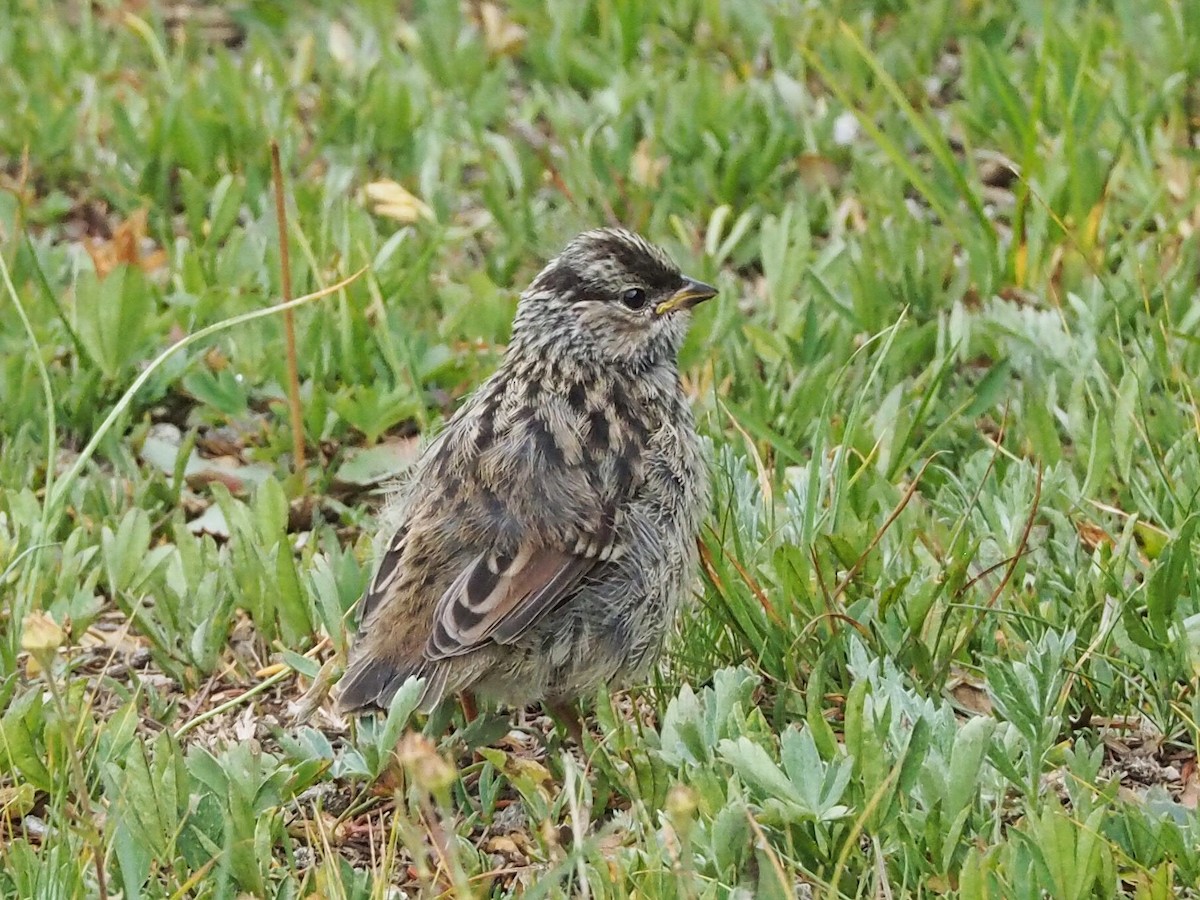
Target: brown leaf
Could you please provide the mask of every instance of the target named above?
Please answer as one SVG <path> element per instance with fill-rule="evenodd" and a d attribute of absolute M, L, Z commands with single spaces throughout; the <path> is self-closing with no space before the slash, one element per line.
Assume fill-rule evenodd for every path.
<path fill-rule="evenodd" d="M 80 646 L 86 648 L 101 648 L 111 651 L 111 655 L 125 659 L 133 656 L 150 646 L 150 640 L 130 632 L 128 627 L 121 627 L 115 630 L 101 630 L 95 627 L 90 627 L 80 638 Z"/>
<path fill-rule="evenodd" d="M 487 852 L 500 854 L 512 858 L 525 856 L 514 837 L 519 833 L 514 833 L 510 835 L 501 835 L 490 838 L 485 842 L 483 849 Z"/>
<path fill-rule="evenodd" d="M 1113 538 L 1099 525 L 1087 520 L 1076 522 L 1076 527 L 1081 541 L 1089 552 L 1093 552 L 1102 545 L 1107 545 L 1111 547 L 1115 545 Z"/>
<path fill-rule="evenodd" d="M 187 485 L 195 491 L 213 483 L 223 483 L 232 493 L 241 494 L 265 481 L 272 471 L 269 465 L 261 463 L 243 463 L 239 457 L 233 454 L 203 457 L 193 449 L 185 462 L 184 475 Z M 139 456 L 143 462 L 169 475 L 174 473 L 183 438 L 179 429 L 171 423 L 156 423 L 149 431 L 139 451 Z"/>
<path fill-rule="evenodd" d="M 227 368 L 229 364 L 229 360 L 219 347 L 213 347 L 206 351 L 203 358 L 206 366 L 212 371 L 218 373 Z"/>
<path fill-rule="evenodd" d="M 644 187 L 651 188 L 657 187 L 661 176 L 668 164 L 667 157 L 653 154 L 653 142 L 648 138 L 643 138 L 637 145 L 631 159 L 631 177 L 634 183 Z"/>
<path fill-rule="evenodd" d="M 810 190 L 816 190 L 826 187 L 836 191 L 842 181 L 842 173 L 838 166 L 831 160 L 819 154 L 807 153 L 798 157 L 796 161 L 797 170 L 801 180 L 806 188 Z"/>
<path fill-rule="evenodd" d="M 479 6 L 479 18 L 485 44 L 490 54 L 495 57 L 516 55 L 525 44 L 526 30 L 508 18 L 505 11 L 496 3 L 484 2 Z"/>
<path fill-rule="evenodd" d="M 272 471 L 266 464 L 242 464 L 237 458 L 229 456 L 201 458 L 194 469 L 190 465 L 185 477 L 188 486 L 195 490 L 213 483 L 223 483 L 233 494 L 240 495 L 246 493 L 250 488 L 262 483 Z"/>
<path fill-rule="evenodd" d="M 64 641 L 64 632 L 57 622 L 44 612 L 36 611 L 24 617 L 21 640 L 21 649 L 36 655 L 54 652 Z"/>
<path fill-rule="evenodd" d="M 992 705 L 982 680 L 970 677 L 964 673 L 958 673 L 947 683 L 947 690 L 961 708 L 968 711 L 982 715 L 992 715 Z"/>
<path fill-rule="evenodd" d="M 1183 788 L 1179 797 L 1179 803 L 1189 809 L 1196 809 L 1200 800 L 1200 773 L 1194 757 L 1189 762 L 1184 764 L 1182 772 Z"/>
<path fill-rule="evenodd" d="M 365 195 L 374 214 L 393 219 L 404 224 L 412 224 L 421 219 L 433 220 L 434 216 L 431 208 L 418 197 L 410 192 L 397 182 L 390 179 L 384 179 L 366 184 Z"/>
<path fill-rule="evenodd" d="M 165 266 L 167 259 L 166 251 L 156 247 L 143 255 L 143 248 L 147 238 L 146 226 L 147 211 L 144 207 L 116 226 L 110 240 L 100 241 L 90 238 L 84 239 L 84 246 L 91 258 L 98 278 L 103 279 L 120 265 L 134 266 L 149 274 Z"/>

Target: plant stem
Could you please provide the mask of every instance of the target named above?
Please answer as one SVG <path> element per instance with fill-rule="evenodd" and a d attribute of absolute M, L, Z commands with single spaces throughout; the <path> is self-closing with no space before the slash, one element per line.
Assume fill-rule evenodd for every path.
<path fill-rule="evenodd" d="M 96 871 L 97 890 L 100 900 L 107 900 L 108 896 L 106 877 L 104 866 L 105 853 L 100 833 L 92 815 L 91 800 L 77 745 L 73 741 L 68 751 L 71 765 L 71 778 L 77 802 L 76 816 L 85 832 L 85 839 L 91 847 Z M 50 653 L 47 658 L 39 659 L 46 676 L 46 682 L 57 712 L 65 728 L 69 720 L 66 705 L 52 672 L 54 654 Z"/>
<path fill-rule="evenodd" d="M 293 464 L 303 492 L 306 478 L 306 448 L 301 405 L 294 318 L 292 310 L 284 310 L 284 322 L 288 384 L 288 401 L 293 441 Z M 279 244 L 282 295 L 285 302 L 292 300 L 292 289 L 286 207 L 279 145 L 277 140 L 272 139 L 270 144 Z"/>
<path fill-rule="evenodd" d="M 185 723 L 176 731 L 174 736 L 177 740 L 198 726 L 238 706 L 295 673 L 290 667 L 286 667 L 280 671 L 262 681 L 253 687 L 231 699 L 208 710 Z"/>

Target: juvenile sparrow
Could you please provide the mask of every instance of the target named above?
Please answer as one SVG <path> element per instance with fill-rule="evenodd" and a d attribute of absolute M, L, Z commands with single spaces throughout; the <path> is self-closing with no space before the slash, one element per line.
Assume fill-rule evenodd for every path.
<path fill-rule="evenodd" d="M 598 229 L 581 234 L 541 271 L 519 301 L 510 343 L 500 367 L 466 402 L 422 455 L 393 502 L 395 528 L 361 603 L 359 630 L 338 695 L 343 710 L 386 705 L 410 675 L 426 679 L 420 706 L 428 712 L 450 693 L 464 691 L 494 702 L 519 705 L 538 700 L 560 705 L 592 692 L 600 683 L 621 684 L 641 677 L 656 660 L 695 571 L 697 534 L 708 497 L 707 473 L 690 409 L 679 382 L 676 359 L 693 306 L 716 295 L 716 288 L 684 276 L 664 251 L 625 229 Z"/>

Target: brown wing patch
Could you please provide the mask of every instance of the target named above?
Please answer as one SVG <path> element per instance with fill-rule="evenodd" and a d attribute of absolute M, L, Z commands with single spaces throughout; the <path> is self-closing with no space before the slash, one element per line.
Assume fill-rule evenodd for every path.
<path fill-rule="evenodd" d="M 361 628 L 391 592 L 402 575 L 401 561 L 404 554 L 408 532 L 408 526 L 402 526 L 394 535 L 381 559 L 374 575 L 359 605 L 359 628 Z"/>
<path fill-rule="evenodd" d="M 558 605 L 586 572 L 596 564 L 596 559 L 562 551 L 526 545 L 514 555 L 492 552 L 482 554 L 463 570 L 441 598 L 434 615 L 433 628 L 425 649 L 425 658 L 433 660 L 462 655 L 487 642 L 510 643 L 516 640 L 544 614 Z"/>

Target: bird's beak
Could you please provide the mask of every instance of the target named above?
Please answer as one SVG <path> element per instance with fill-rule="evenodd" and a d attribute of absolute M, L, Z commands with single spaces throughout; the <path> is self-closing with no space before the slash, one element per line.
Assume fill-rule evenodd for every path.
<path fill-rule="evenodd" d="M 716 288 L 694 279 L 683 277 L 684 285 L 670 297 L 655 308 L 655 313 L 660 316 L 679 309 L 689 309 L 702 302 L 716 296 L 718 292 Z"/>

